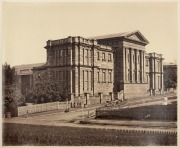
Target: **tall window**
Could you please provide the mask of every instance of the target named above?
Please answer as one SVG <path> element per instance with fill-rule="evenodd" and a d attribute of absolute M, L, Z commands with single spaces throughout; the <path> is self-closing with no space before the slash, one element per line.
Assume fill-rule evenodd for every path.
<path fill-rule="evenodd" d="M 60 50 L 59 55 L 60 53 L 60 57 L 62 57 L 62 51 L 64 50 Z"/>
<path fill-rule="evenodd" d="M 59 71 L 59 81 L 62 81 L 62 71 Z"/>
<path fill-rule="evenodd" d="M 85 58 L 87 65 L 89 65 L 88 58 L 89 53 L 88 55 L 88 49 L 85 50 L 86 54 L 85 52 Z"/>
<path fill-rule="evenodd" d="M 101 53 L 97 52 L 97 60 L 100 60 L 100 54 Z"/>
<path fill-rule="evenodd" d="M 147 58 L 146 60 L 146 66 L 150 65 L 149 64 L 149 60 Z"/>
<path fill-rule="evenodd" d="M 83 92 L 84 90 L 84 69 L 83 71 Z"/>
<path fill-rule="evenodd" d="M 128 72 L 128 81 L 130 81 L 130 72 Z"/>
<path fill-rule="evenodd" d="M 60 72 L 56 71 L 56 79 L 58 82 L 59 78 L 59 73 Z"/>
<path fill-rule="evenodd" d="M 102 61 L 105 61 L 105 53 L 103 53 Z"/>
<path fill-rule="evenodd" d="M 97 73 L 97 80 L 98 84 L 100 81 L 99 77 L 100 79 L 99 70 Z"/>
<path fill-rule="evenodd" d="M 109 71 L 108 80 L 111 84 L 112 81 L 112 75 L 111 71 Z"/>
<path fill-rule="evenodd" d="M 91 91 L 92 89 L 92 71 L 90 71 L 89 74 L 90 86 Z"/>
<path fill-rule="evenodd" d="M 83 66 L 84 64 L 84 47 L 83 49 Z"/>
<path fill-rule="evenodd" d="M 106 82 L 106 77 L 105 79 L 106 75 L 105 77 L 105 72 L 103 72 L 103 82 Z"/>
<path fill-rule="evenodd" d="M 87 70 L 86 72 L 86 81 L 87 85 L 86 83 L 87 87 L 87 90 L 89 90 L 89 86 L 88 82 L 89 80 L 89 74 Z"/>
<path fill-rule="evenodd" d="M 108 54 L 108 61 L 109 61 L 113 60 L 111 58 L 111 54 Z"/>

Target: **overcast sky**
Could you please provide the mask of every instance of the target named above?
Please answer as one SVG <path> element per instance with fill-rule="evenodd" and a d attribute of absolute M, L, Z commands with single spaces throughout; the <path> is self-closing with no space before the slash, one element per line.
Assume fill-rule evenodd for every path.
<path fill-rule="evenodd" d="M 134 3 L 68 3 L 13 3 L 3 2 L 3 62 L 7 62 L 8 64 L 15 65 L 37 63 L 46 62 L 46 51 L 44 48 L 46 41 L 50 39 L 52 40 L 64 38 L 70 36 L 80 36 L 87 37 L 108 34 L 139 30 L 146 38 L 150 43 L 146 47 L 146 52 L 154 52 L 163 54 L 166 62 L 174 62 L 177 58 L 177 9 L 176 3 Z"/>

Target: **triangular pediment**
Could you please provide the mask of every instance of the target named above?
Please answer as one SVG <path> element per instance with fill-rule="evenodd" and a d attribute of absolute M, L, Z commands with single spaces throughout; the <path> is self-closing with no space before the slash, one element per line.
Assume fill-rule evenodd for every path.
<path fill-rule="evenodd" d="M 132 32 L 130 33 L 125 35 L 125 38 L 136 41 L 146 43 L 144 44 L 148 44 L 150 42 L 138 31 L 134 31 L 136 32 Z"/>

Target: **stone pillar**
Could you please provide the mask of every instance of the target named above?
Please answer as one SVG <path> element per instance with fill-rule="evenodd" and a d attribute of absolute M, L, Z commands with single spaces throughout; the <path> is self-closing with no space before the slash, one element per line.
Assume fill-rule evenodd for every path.
<path fill-rule="evenodd" d="M 143 51 L 143 82 L 145 83 L 146 76 L 145 65 L 145 51 Z"/>
<path fill-rule="evenodd" d="M 74 84 L 75 88 L 75 92 L 74 92 L 76 97 L 77 95 L 78 97 L 78 67 L 75 67 L 75 81 L 74 79 L 75 85 Z"/>
<path fill-rule="evenodd" d="M 135 80 L 137 84 L 138 78 L 138 51 L 139 50 L 135 49 Z"/>
<path fill-rule="evenodd" d="M 85 93 L 86 105 L 89 105 L 90 103 L 89 97 L 89 93 Z"/>
<path fill-rule="evenodd" d="M 132 82 L 135 82 L 134 76 L 135 72 L 134 69 L 135 71 L 135 62 L 134 49 L 131 49 L 131 62 L 132 66 L 131 67 L 132 71 L 131 69 L 132 77 Z"/>
<path fill-rule="evenodd" d="M 133 77 L 132 79 L 133 74 L 132 63 L 133 65 L 132 61 L 133 63 L 132 59 L 133 61 L 132 56 L 132 49 L 129 49 L 130 53 L 130 81 L 132 84 Z"/>
<path fill-rule="evenodd" d="M 98 93 L 100 98 L 100 103 L 102 103 L 103 99 L 102 101 L 103 97 L 103 93 Z"/>
<path fill-rule="evenodd" d="M 127 70 L 126 63 L 127 65 L 126 58 L 126 49 L 127 48 L 123 47 L 123 79 L 125 83 L 127 80 Z"/>
<path fill-rule="evenodd" d="M 109 92 L 109 94 L 112 102 L 113 99 L 114 100 L 113 92 Z"/>
<path fill-rule="evenodd" d="M 69 94 L 68 95 L 68 99 L 71 103 L 72 108 L 73 107 L 74 101 L 74 95 L 75 94 L 71 93 Z"/>
<path fill-rule="evenodd" d="M 141 69 L 140 74 L 140 81 L 142 84 L 143 80 L 143 61 L 144 63 L 143 58 L 143 51 L 141 51 L 140 54 L 140 71 Z"/>

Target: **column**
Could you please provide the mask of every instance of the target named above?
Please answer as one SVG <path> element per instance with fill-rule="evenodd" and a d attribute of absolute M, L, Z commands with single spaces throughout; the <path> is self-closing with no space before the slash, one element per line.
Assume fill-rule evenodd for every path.
<path fill-rule="evenodd" d="M 143 53 L 144 52 L 140 51 L 140 81 L 142 84 L 143 80 Z"/>
<path fill-rule="evenodd" d="M 163 59 L 161 57 L 161 95 L 164 90 L 164 77 L 163 74 L 164 76 L 163 71 Z"/>
<path fill-rule="evenodd" d="M 132 49 L 131 48 L 129 49 L 130 53 L 130 81 L 132 84 L 132 71 L 133 73 L 132 64 L 133 64 L 132 61 L 133 63 L 132 58 Z"/>
<path fill-rule="evenodd" d="M 134 69 L 135 71 L 135 62 L 134 49 L 131 49 L 131 59 L 132 63 L 131 61 L 132 67 L 131 65 L 132 72 L 131 70 L 132 76 L 132 82 L 135 82 L 134 76 L 135 72 Z"/>
<path fill-rule="evenodd" d="M 125 83 L 127 80 L 127 70 L 126 63 L 127 65 L 126 56 L 126 49 L 127 48 L 123 47 L 123 79 Z"/>
<path fill-rule="evenodd" d="M 135 50 L 135 78 L 136 84 L 138 79 L 137 77 L 138 75 L 138 55 L 137 54 L 138 50 L 137 49 L 133 49 Z"/>
<path fill-rule="evenodd" d="M 145 56 L 145 51 L 143 51 L 143 81 L 145 84 L 146 77 L 145 64 L 146 66 L 145 61 L 146 61 Z"/>
<path fill-rule="evenodd" d="M 75 96 L 78 96 L 78 69 L 79 68 L 75 67 L 75 81 L 74 79 L 75 85 Z"/>

